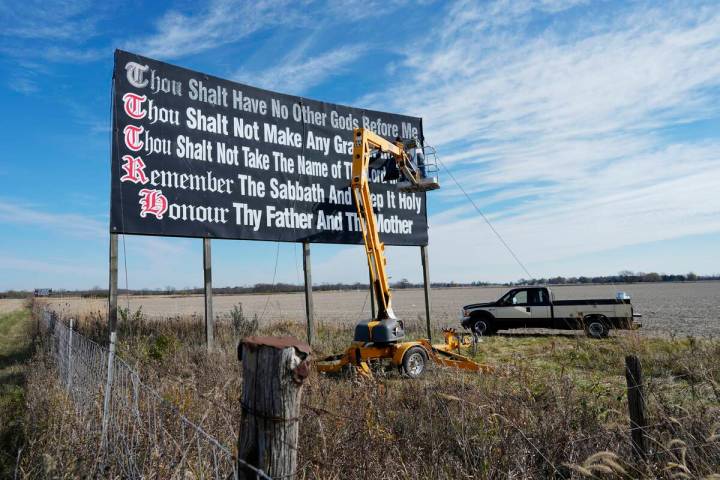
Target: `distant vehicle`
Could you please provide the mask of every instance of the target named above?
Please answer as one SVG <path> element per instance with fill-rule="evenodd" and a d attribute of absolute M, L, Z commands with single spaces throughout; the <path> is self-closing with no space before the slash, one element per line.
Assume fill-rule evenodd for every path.
<path fill-rule="evenodd" d="M 555 300 L 553 292 L 547 287 L 523 287 L 512 289 L 495 302 L 465 305 L 462 310 L 461 325 L 479 335 L 491 335 L 502 329 L 524 328 L 575 329 L 583 329 L 590 338 L 603 338 L 608 336 L 610 329 L 636 329 L 643 326 L 634 320 L 642 315 L 635 314 L 629 296 L 620 291 L 614 299 L 565 300 Z"/>
<path fill-rule="evenodd" d="M 42 288 L 44 289 L 35 289 L 34 292 L 34 296 L 37 297 L 47 297 L 51 295 L 52 293 L 52 289 Z"/>

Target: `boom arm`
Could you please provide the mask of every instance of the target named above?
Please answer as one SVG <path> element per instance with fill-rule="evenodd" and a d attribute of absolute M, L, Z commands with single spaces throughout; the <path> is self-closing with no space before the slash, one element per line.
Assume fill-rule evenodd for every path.
<path fill-rule="evenodd" d="M 377 320 L 396 319 L 391 304 L 391 295 L 386 268 L 387 262 L 384 251 L 384 243 L 380 241 L 370 193 L 368 173 L 371 153 L 375 150 L 393 155 L 398 168 L 410 183 L 410 187 L 405 190 L 423 191 L 438 188 L 437 182 L 424 182 L 417 168 L 409 158 L 401 141 L 393 143 L 365 128 L 356 128 L 354 132 L 354 139 L 351 188 L 357 210 L 369 267 L 371 279 L 375 293 L 378 309 Z"/>
<path fill-rule="evenodd" d="M 430 359 L 436 363 L 463 369 L 486 372 L 492 371 L 490 366 L 478 364 L 458 353 L 463 343 L 454 330 L 444 330 L 445 344 L 432 345 L 429 340 L 402 341 L 405 335 L 403 323 L 395 317 L 393 312 L 383 244 L 380 240 L 373 209 L 368 178 L 374 151 L 391 154 L 404 178 L 395 185 L 400 191 L 421 192 L 440 188 L 436 178 L 426 178 L 424 173 L 428 164 L 423 162 L 420 156 L 411 158 L 401 141 L 391 142 L 366 129 L 354 129 L 352 175 L 351 188 L 356 206 L 368 262 L 371 280 L 378 306 L 378 318 L 360 322 L 356 325 L 353 343 L 343 354 L 329 356 L 314 363 L 320 372 L 339 372 L 349 365 L 355 366 L 360 374 L 371 376 L 370 363 L 382 359 L 389 360 L 391 364 L 400 367 L 407 376 L 417 378 L 424 371 L 426 362 Z M 418 147 L 416 141 L 409 149 Z M 413 162 L 417 158 L 417 165 Z"/>

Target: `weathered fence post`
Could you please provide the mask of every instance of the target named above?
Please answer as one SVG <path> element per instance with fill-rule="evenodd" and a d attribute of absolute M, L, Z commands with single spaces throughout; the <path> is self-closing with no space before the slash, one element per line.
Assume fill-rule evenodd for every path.
<path fill-rule="evenodd" d="M 296 472 L 300 408 L 303 382 L 309 372 L 310 346 L 292 337 L 248 337 L 243 339 L 238 348 L 238 358 L 242 362 L 243 380 L 241 403 L 242 410 L 238 443 L 238 472 L 241 479 L 257 478 L 257 473 L 246 465 L 251 465 L 273 478 L 294 479 Z"/>
<path fill-rule="evenodd" d="M 67 370 L 67 379 L 66 383 L 68 392 L 71 392 L 72 374 L 72 343 L 73 337 L 74 319 L 71 317 L 69 325 L 68 339 L 67 356 L 67 364 L 66 362 Z"/>
<path fill-rule="evenodd" d="M 647 458 L 647 452 L 645 438 L 645 430 L 647 426 L 645 415 L 645 408 L 641 364 L 639 358 L 634 355 L 629 355 L 625 357 L 626 370 L 625 371 L 627 384 L 628 406 L 630 419 L 631 437 L 634 452 L 641 460 Z"/>
<path fill-rule="evenodd" d="M 114 365 L 114 360 L 116 348 L 116 332 L 110 332 L 110 341 L 108 359 L 107 377 L 104 395 L 101 440 L 101 450 L 104 451 L 107 446 L 107 434 L 110 411 L 110 400 L 113 381 Z"/>

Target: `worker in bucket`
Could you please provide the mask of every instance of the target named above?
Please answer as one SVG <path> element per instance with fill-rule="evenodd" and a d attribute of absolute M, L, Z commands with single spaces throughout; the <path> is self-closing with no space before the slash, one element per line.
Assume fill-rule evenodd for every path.
<path fill-rule="evenodd" d="M 416 167 L 422 178 L 426 178 L 425 156 L 417 136 L 406 143 L 406 152 L 412 163 Z M 385 178 L 387 180 L 397 180 L 402 176 L 393 157 L 390 155 L 384 163 L 386 173 Z M 397 137 L 395 142 L 402 142 L 401 138 Z M 381 154 L 377 152 L 378 160 Z"/>

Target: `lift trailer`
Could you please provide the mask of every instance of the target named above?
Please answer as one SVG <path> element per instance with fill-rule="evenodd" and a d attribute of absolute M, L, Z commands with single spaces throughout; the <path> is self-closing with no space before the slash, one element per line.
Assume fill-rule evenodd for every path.
<path fill-rule="evenodd" d="M 389 281 L 386 270 L 386 258 L 376 225 L 369 185 L 369 170 L 386 163 L 396 175 L 386 174 L 386 178 L 396 176 L 398 189 L 405 192 L 425 192 L 439 188 L 437 177 L 425 175 L 431 166 L 426 163 L 421 148 L 417 141 L 405 145 L 399 138 L 394 144 L 366 128 L 356 128 L 354 132 L 351 190 L 358 213 L 377 310 L 377 318 L 358 323 L 355 328 L 354 340 L 344 353 L 327 357 L 316 362 L 316 368 L 322 372 L 338 372 L 347 367 L 353 367 L 363 375 L 371 375 L 369 364 L 375 361 L 388 360 L 408 377 L 417 378 L 424 373 L 430 360 L 435 363 L 472 371 L 488 372 L 492 370 L 490 366 L 479 364 L 458 353 L 463 342 L 453 329 L 444 330 L 445 343 L 432 345 L 428 340 L 402 341 L 405 335 L 403 322 L 396 318 L 392 308 Z M 386 161 L 387 154 L 392 157 Z"/>

